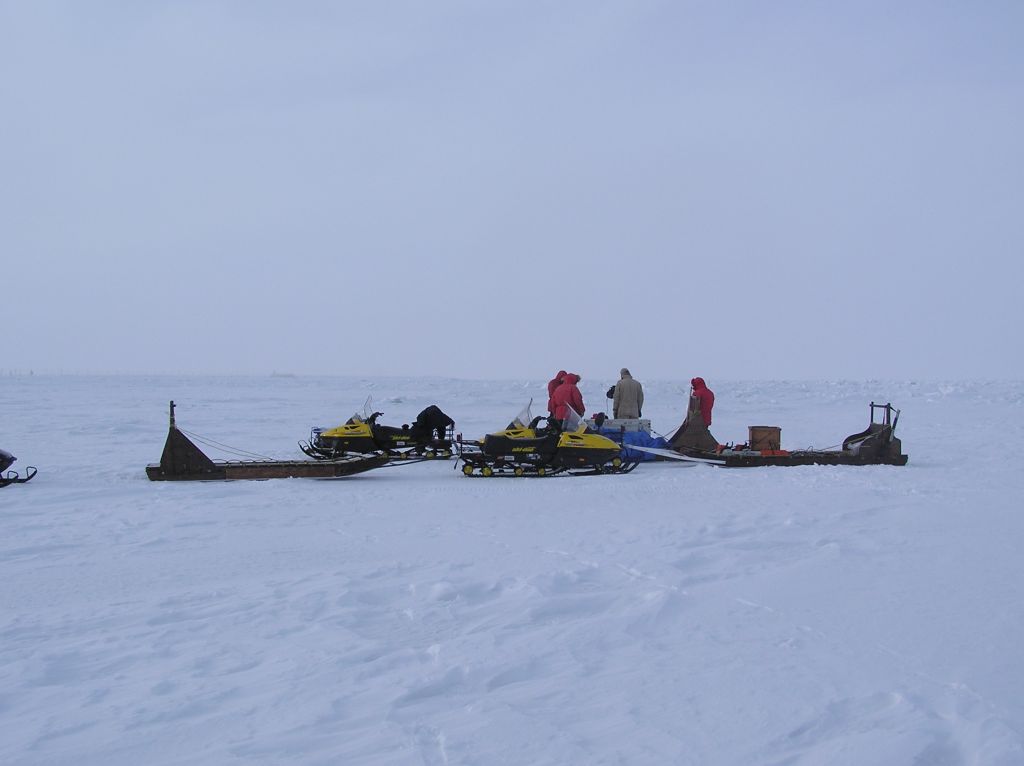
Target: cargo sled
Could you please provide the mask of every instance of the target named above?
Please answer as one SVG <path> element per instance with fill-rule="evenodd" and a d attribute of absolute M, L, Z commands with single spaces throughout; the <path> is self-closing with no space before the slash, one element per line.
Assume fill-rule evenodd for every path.
<path fill-rule="evenodd" d="M 389 458 L 377 455 L 343 457 L 335 460 L 275 460 L 271 459 L 226 461 L 212 461 L 190 438 L 177 427 L 175 417 L 175 403 L 171 400 L 169 430 L 161 458 L 160 463 L 147 465 L 146 472 L 149 479 L 155 481 L 196 481 L 289 478 L 336 478 L 364 472 L 387 464 Z M 243 452 L 230 447 L 231 451 Z M 246 453 L 255 457 L 255 453 Z"/>
<path fill-rule="evenodd" d="M 844 439 L 840 450 L 786 450 L 781 448 L 781 429 L 774 426 L 750 426 L 748 442 L 734 445 L 720 445 L 704 424 L 696 397 L 691 396 L 686 419 L 683 424 L 668 440 L 671 449 L 656 451 L 664 457 L 703 462 L 730 467 L 824 465 L 886 465 L 905 466 L 910 456 L 903 454 L 901 440 L 894 435 L 901 411 L 889 404 L 870 403 L 870 422 L 867 428 Z"/>

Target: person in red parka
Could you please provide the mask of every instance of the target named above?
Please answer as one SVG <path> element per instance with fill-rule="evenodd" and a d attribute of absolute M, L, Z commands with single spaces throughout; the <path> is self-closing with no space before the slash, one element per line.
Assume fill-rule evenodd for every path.
<path fill-rule="evenodd" d="M 562 384 L 567 373 L 563 370 L 560 370 L 556 375 L 547 385 L 549 397 L 548 402 L 548 412 L 551 417 L 555 417 L 555 406 L 553 400 L 554 393 L 558 387 Z"/>
<path fill-rule="evenodd" d="M 713 393 L 707 386 L 703 378 L 696 377 L 691 380 L 692 394 L 699 400 L 700 410 L 705 426 L 710 426 L 712 421 L 712 411 L 714 404 L 715 397 Z"/>
<path fill-rule="evenodd" d="M 565 421 L 568 416 L 568 407 L 572 407 L 580 416 L 584 415 L 584 404 L 581 393 L 577 386 L 581 376 L 571 373 L 567 373 L 562 384 L 555 390 L 552 400 L 554 407 L 554 417 L 565 425 Z"/>

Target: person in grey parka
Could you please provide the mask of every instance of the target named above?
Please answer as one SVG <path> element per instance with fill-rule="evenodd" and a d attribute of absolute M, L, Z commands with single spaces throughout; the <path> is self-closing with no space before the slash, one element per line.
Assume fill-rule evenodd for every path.
<path fill-rule="evenodd" d="M 620 373 L 620 381 L 614 386 L 613 405 L 613 418 L 637 418 L 641 417 L 644 396 L 641 383 L 633 378 L 627 368 L 621 368 Z"/>

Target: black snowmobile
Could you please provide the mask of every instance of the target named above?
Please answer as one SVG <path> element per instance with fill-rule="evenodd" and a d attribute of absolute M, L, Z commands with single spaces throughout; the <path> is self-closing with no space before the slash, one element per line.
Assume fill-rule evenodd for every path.
<path fill-rule="evenodd" d="M 312 428 L 309 442 L 299 442 L 300 449 L 307 455 L 315 459 L 327 460 L 355 454 L 374 454 L 385 455 L 393 459 L 426 459 L 435 458 L 446 459 L 452 456 L 452 444 L 454 433 L 454 421 L 437 406 L 432 405 L 421 411 L 412 425 L 406 424 L 400 427 L 381 425 L 376 420 L 384 413 L 372 411 L 371 399 L 367 399 L 362 414 L 355 414 L 343 425 L 328 429 Z"/>
<path fill-rule="evenodd" d="M 16 460 L 14 456 L 4 450 L 0 449 L 0 488 L 13 484 L 27 483 L 36 475 L 37 469 L 31 465 L 26 468 L 26 475 L 22 478 L 16 471 L 8 470 Z"/>
<path fill-rule="evenodd" d="M 611 473 L 628 473 L 638 465 L 638 461 L 624 461 L 621 456 L 622 446 L 602 435 L 586 432 L 586 426 L 577 414 L 570 427 L 563 428 L 558 423 L 543 416 L 533 417 L 529 405 L 503 431 L 487 435 L 480 441 L 459 440 L 456 445 L 463 463 L 462 470 L 467 477 L 477 475 L 488 477 L 497 475 L 528 476 L 548 476 L 568 472 L 573 475 L 587 475 Z"/>

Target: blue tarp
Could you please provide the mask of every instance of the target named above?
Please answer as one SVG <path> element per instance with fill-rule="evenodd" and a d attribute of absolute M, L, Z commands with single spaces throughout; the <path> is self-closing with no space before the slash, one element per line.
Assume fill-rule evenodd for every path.
<path fill-rule="evenodd" d="M 624 445 L 622 452 L 622 459 L 647 461 L 656 459 L 655 455 L 628 448 L 628 445 L 634 444 L 640 446 L 665 449 L 668 445 L 664 437 L 656 437 L 649 433 L 642 431 L 622 432 L 618 429 L 603 428 L 598 430 L 600 434 Z"/>

